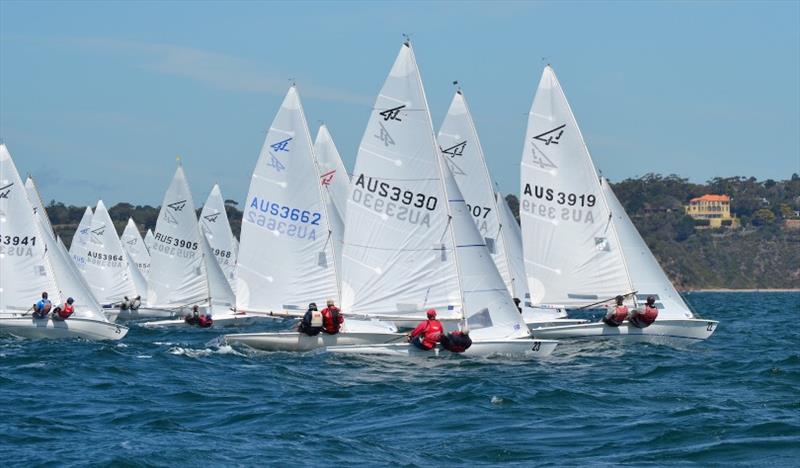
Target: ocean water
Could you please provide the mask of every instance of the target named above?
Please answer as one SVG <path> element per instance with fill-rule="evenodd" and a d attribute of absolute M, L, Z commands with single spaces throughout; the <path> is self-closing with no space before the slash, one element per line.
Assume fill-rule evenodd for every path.
<path fill-rule="evenodd" d="M 315 354 L 263 353 L 220 345 L 221 330 L 151 330 L 135 326 L 121 343 L 34 341 L 0 338 L 0 465 L 190 466 L 249 465 L 307 466 L 520 465 L 606 465 L 799 466 L 800 458 L 800 293 L 693 293 L 686 297 L 704 316 L 722 321 L 712 339 L 681 350 L 645 344 L 621 345 L 615 342 L 560 345 L 548 360 L 523 362 L 504 359 L 403 360 Z M 282 328 L 281 322 L 249 328 Z"/>

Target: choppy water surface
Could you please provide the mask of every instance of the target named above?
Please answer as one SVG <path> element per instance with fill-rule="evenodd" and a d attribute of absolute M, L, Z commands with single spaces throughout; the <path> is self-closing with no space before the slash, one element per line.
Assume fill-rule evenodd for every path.
<path fill-rule="evenodd" d="M 561 344 L 550 360 L 525 362 L 462 359 L 402 361 L 398 359 L 255 352 L 219 345 L 220 330 L 149 330 L 135 325 L 122 343 L 54 342 L 0 338 L 0 465 L 30 465 L 40 463 L 119 465 L 365 465 L 459 465 L 500 463 L 570 465 L 638 465 L 695 464 L 796 466 L 800 461 L 800 294 L 696 293 L 687 297 L 705 316 L 722 322 L 712 339 L 683 350 L 643 344 L 620 346 L 616 343 Z M 277 328 L 278 323 L 250 328 Z"/>

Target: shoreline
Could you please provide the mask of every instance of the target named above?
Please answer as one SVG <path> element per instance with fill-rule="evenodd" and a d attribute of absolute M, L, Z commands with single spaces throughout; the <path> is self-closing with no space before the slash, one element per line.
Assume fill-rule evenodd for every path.
<path fill-rule="evenodd" d="M 680 292 L 688 293 L 699 292 L 709 292 L 726 293 L 730 292 L 739 293 L 756 293 L 760 292 L 777 293 L 785 293 L 800 292 L 800 288 L 781 288 L 769 289 L 765 288 L 761 289 L 737 289 L 715 288 L 711 288 L 707 289 L 691 289 L 681 290 Z"/>

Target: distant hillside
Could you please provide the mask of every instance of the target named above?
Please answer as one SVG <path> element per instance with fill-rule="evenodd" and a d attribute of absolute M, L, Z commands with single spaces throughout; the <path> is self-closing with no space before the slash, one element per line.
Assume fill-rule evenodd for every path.
<path fill-rule="evenodd" d="M 800 288 L 800 230 L 783 229 L 784 220 L 798 218 L 797 213 L 800 209 L 800 176 L 793 174 L 789 180 L 778 181 L 739 177 L 713 179 L 705 184 L 696 184 L 675 175 L 665 176 L 649 174 L 639 178 L 625 180 L 611 186 L 640 232 L 677 287 L 686 289 L 723 288 L 743 289 L 758 288 Z M 741 219 L 742 228 L 735 230 L 697 230 L 695 220 L 685 215 L 682 207 L 691 198 L 709 193 L 731 195 L 731 212 Z M 155 228 L 159 207 L 135 206 L 129 203 L 120 203 L 110 208 L 109 212 L 120 234 L 131 216 L 143 232 Z M 48 214 L 58 234 L 69 244 L 85 209 L 52 201 L 47 207 Z M 239 236 L 242 214 L 234 200 L 226 200 L 227 214 L 235 235 Z M 518 219 L 518 199 L 510 194 L 506 199 Z"/>

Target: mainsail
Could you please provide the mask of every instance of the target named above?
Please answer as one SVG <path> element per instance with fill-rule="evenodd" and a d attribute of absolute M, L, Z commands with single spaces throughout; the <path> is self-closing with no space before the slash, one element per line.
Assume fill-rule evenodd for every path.
<path fill-rule="evenodd" d="M 91 208 L 87 206 L 77 228 L 73 236 L 69 251 L 73 261 L 81 273 L 85 272 L 90 235 L 93 213 Z"/>
<path fill-rule="evenodd" d="M 109 214 L 101 199 L 95 208 L 87 245 L 86 263 L 83 269 L 83 274 L 91 288 L 92 292 L 101 304 L 111 304 L 120 302 L 125 297 L 133 297 L 137 295 L 137 291 L 130 275 L 128 259 Z"/>
<path fill-rule="evenodd" d="M 179 165 L 162 203 L 150 251 L 151 257 L 151 269 L 148 278 L 148 296 L 147 305 L 151 307 L 180 307 L 203 302 L 208 298 L 208 288 L 203 260 L 203 254 L 200 231 L 197 224 L 195 207 L 183 169 Z"/>
<path fill-rule="evenodd" d="M 527 290 L 524 275 L 515 277 L 511 265 L 512 260 L 503 230 L 513 228 L 500 219 L 501 204 L 505 204 L 505 200 L 498 200 L 494 191 L 494 185 L 488 169 L 472 116 L 462 91 L 457 89 L 437 137 L 443 156 L 466 201 L 468 209 L 480 233 L 484 237 L 495 264 L 512 296 L 524 299 Z"/>
<path fill-rule="evenodd" d="M 235 241 L 226 212 L 224 200 L 219 186 L 215 183 L 202 209 L 199 224 L 211 248 L 214 257 L 217 261 L 226 279 L 233 288 L 235 284 L 235 269 L 237 257 L 237 252 L 235 246 Z"/>
<path fill-rule="evenodd" d="M 682 319 L 695 317 L 689 308 L 668 278 L 628 216 L 610 186 L 607 180 L 603 179 L 602 184 L 603 191 L 610 207 L 612 218 L 618 237 L 632 285 L 632 290 L 637 291 L 636 299 L 639 304 L 643 303 L 648 296 L 654 296 L 659 309 L 659 319 Z"/>
<path fill-rule="evenodd" d="M 268 132 L 253 173 L 243 215 L 240 251 L 236 270 L 237 286 L 237 309 L 249 311 L 275 311 L 305 309 L 308 303 L 338 298 L 337 280 L 334 246 L 307 123 L 297 89 L 291 86 Z"/>
<path fill-rule="evenodd" d="M 533 304 L 578 307 L 634 291 L 629 281 L 617 238 L 611 220 L 611 213 L 606 203 L 594 165 L 567 100 L 552 68 L 548 65 L 544 71 L 530 113 L 521 164 L 521 199 L 520 208 L 527 279 Z"/>
<path fill-rule="evenodd" d="M 411 45 L 404 43 L 376 101 L 358 151 L 346 213 L 346 222 L 342 260 L 342 302 L 344 310 L 372 315 L 405 316 L 421 317 L 426 308 L 437 308 L 443 318 L 460 318 L 460 296 L 448 207 L 440 172 L 438 150 L 421 80 Z"/>
<path fill-rule="evenodd" d="M 142 275 L 146 278 L 149 273 L 151 260 L 149 251 L 145 245 L 138 228 L 132 218 L 129 218 L 121 238 L 123 246 Z"/>
<path fill-rule="evenodd" d="M 320 177 L 321 183 L 324 188 L 326 193 L 330 198 L 333 205 L 336 209 L 341 220 L 345 219 L 346 208 L 350 187 L 350 178 L 346 170 L 339 153 L 328 130 L 327 126 L 323 124 L 319 128 L 314 145 L 314 149 L 319 167 Z"/>
<path fill-rule="evenodd" d="M 18 312 L 28 310 L 44 290 L 49 293 L 54 304 L 61 299 L 53 271 L 47 259 L 48 254 L 45 239 L 53 238 L 40 225 L 7 147 L 0 143 L 0 223 L 2 238 L 0 245 L 0 301 L 0 311 L 11 311 Z"/>

